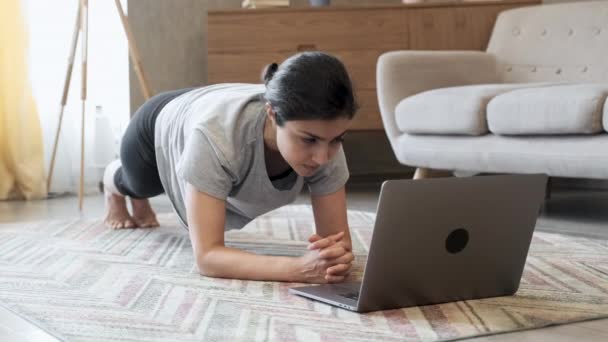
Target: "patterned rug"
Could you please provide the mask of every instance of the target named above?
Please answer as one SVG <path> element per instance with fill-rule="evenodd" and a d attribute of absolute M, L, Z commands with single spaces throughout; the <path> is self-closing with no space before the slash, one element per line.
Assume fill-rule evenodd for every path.
<path fill-rule="evenodd" d="M 105 228 L 99 220 L 48 221 L 13 225 L 0 225 L 0 304 L 66 341 L 410 341 L 436 341 L 499 333 L 604 317 L 608 315 L 608 241 L 543 233 L 535 234 L 520 289 L 515 296 L 468 301 L 363 314 L 356 314 L 288 294 L 289 283 L 261 282 L 205 278 L 196 273 L 187 232 L 179 226 L 174 215 L 160 216 L 162 228 L 112 231 Z M 279 255 L 299 255 L 304 252 L 307 238 L 312 232 L 312 212 L 309 206 L 288 206 L 257 219 L 243 230 L 226 234 L 229 245 L 260 253 Z M 350 211 L 349 215 L 356 257 L 354 277 L 361 277 L 374 219 L 374 214 Z"/>

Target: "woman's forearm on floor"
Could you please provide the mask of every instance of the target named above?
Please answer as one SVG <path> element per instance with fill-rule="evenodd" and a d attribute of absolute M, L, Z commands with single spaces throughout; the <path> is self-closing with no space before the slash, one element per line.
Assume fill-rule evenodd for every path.
<path fill-rule="evenodd" d="M 241 279 L 246 280 L 285 281 L 292 282 L 296 282 L 300 281 L 297 270 L 297 258 L 292 257 L 272 256 L 260 255 L 243 251 L 228 247 L 219 246 L 212 249 L 197 257 L 197 264 L 201 275 L 212 277 Z"/>

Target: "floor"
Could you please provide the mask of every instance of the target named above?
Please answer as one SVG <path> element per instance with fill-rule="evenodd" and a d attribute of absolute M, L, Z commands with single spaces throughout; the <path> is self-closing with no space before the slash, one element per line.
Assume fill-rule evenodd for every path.
<path fill-rule="evenodd" d="M 599 237 L 608 239 L 608 191 L 577 190 L 567 189 L 554 189 L 550 200 L 546 201 L 543 213 L 539 219 L 537 226 L 538 230 Z M 83 213 L 79 213 L 77 206 L 77 198 L 70 196 L 60 196 L 51 200 L 24 202 L 0 202 L 0 223 L 75 217 L 79 216 L 89 218 L 102 217 L 104 213 L 103 197 L 99 195 L 86 196 Z M 608 341 L 608 319 L 603 319 L 548 328 L 470 339 L 470 341 L 515 341 L 519 342 L 532 341 Z M 58 341 L 57 339 L 30 323 L 0 306 L 0 341 L 6 342 L 29 341 Z M 380 185 L 376 183 L 350 185 L 347 190 L 349 209 L 375 212 Z M 171 211 L 171 207 L 166 197 L 161 196 L 151 200 L 153 208 L 159 213 Z M 298 198 L 297 203 L 308 203 L 309 199 L 305 193 Z"/>

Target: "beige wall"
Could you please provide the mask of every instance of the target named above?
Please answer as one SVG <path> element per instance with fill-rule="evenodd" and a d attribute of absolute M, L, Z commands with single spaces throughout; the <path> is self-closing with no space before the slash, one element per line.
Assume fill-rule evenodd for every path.
<path fill-rule="evenodd" d="M 198 86 L 206 83 L 207 77 L 207 44 L 206 39 L 207 9 L 219 8 L 240 7 L 241 0 L 181 0 L 177 1 L 167 0 L 128 0 L 128 14 L 136 43 L 140 51 L 142 64 L 149 82 L 152 94 L 164 91 L 187 87 Z M 130 70 L 130 89 L 131 109 L 132 113 L 143 103 L 144 99 L 140 89 L 137 77 L 131 65 Z"/>

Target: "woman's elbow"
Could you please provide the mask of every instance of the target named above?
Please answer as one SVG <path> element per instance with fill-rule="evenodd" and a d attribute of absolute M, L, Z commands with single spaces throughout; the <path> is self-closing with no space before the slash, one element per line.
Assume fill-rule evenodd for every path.
<path fill-rule="evenodd" d="M 196 261 L 197 268 L 200 275 L 208 277 L 222 277 L 220 270 L 221 268 L 216 265 L 212 260 L 210 253 L 205 253 L 197 256 Z"/>

